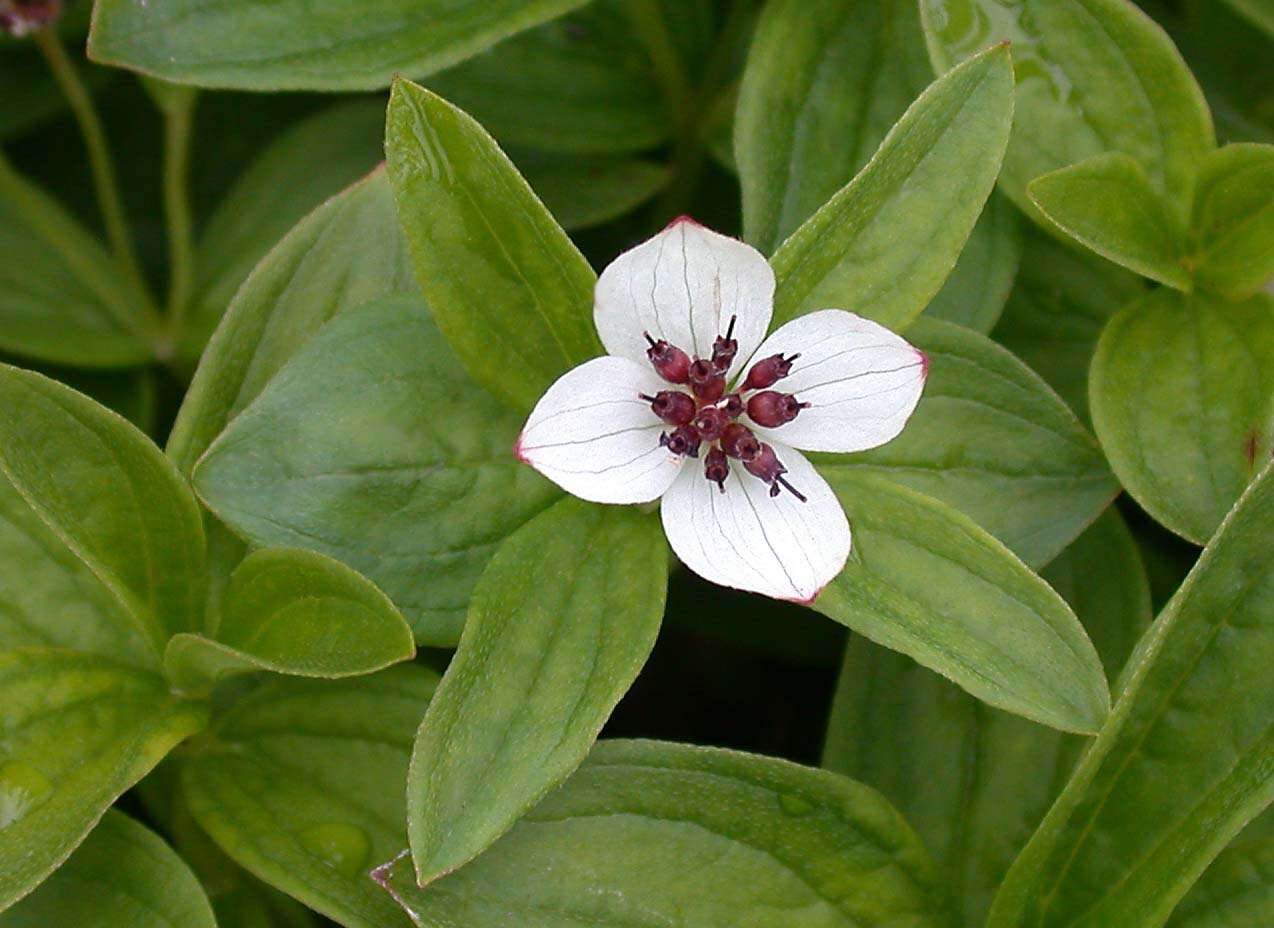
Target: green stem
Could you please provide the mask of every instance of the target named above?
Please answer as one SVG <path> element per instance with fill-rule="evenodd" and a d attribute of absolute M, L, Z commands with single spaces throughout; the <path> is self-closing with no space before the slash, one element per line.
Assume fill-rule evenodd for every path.
<path fill-rule="evenodd" d="M 74 62 L 67 54 L 53 27 L 34 32 L 34 40 L 71 107 L 78 124 L 87 149 L 98 204 L 109 241 L 116 256 L 142 292 L 149 295 L 132 240 L 122 203 L 113 162 L 102 125 L 87 89 Z"/>
<path fill-rule="evenodd" d="M 174 94 L 169 105 L 165 106 L 164 161 L 163 191 L 169 256 L 169 288 L 168 292 L 169 336 L 170 345 L 174 348 L 181 338 L 194 280 L 194 256 L 193 223 L 189 194 L 189 168 L 193 121 L 197 93 L 190 91 Z"/>
<path fill-rule="evenodd" d="M 717 38 L 713 52 L 704 67 L 697 87 L 692 85 L 680 54 L 676 48 L 658 0 L 629 0 L 628 11 L 635 35 L 645 48 L 651 61 L 674 126 L 672 161 L 672 179 L 654 205 L 654 215 L 660 223 L 689 208 L 707 163 L 706 143 L 712 130 L 719 126 L 722 85 L 727 82 L 740 32 L 750 23 L 755 4 L 749 0 L 736 0 Z"/>

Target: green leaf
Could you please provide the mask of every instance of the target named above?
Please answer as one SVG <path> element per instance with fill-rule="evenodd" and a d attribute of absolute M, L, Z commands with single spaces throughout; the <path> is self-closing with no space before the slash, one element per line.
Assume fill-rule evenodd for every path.
<path fill-rule="evenodd" d="M 211 6 L 202 0 L 175 0 L 157 7 L 142 0 L 105 0 L 95 8 L 88 52 L 94 61 L 133 69 L 180 83 L 210 87 L 261 90 L 367 90 L 387 86 L 398 73 L 419 77 L 467 58 L 504 37 L 543 22 L 582 4 L 583 0 L 491 0 L 478 4 L 457 4 L 448 0 L 364 0 L 354 5 L 341 0 L 241 0 Z"/>
<path fill-rule="evenodd" d="M 1242 304 L 1229 304 L 1201 295 L 1187 296 L 1161 290 L 1119 313 L 1104 330 L 1091 369 L 1090 398 L 1096 432 L 1115 472 L 1132 496 L 1160 523 L 1197 544 L 1205 543 L 1243 490 L 1270 457 L 1274 444 L 1274 298 L 1262 294 Z"/>
<path fill-rule="evenodd" d="M 420 891 L 406 858 L 378 871 L 378 877 L 420 925 L 502 928 L 511 924 L 558 928 L 605 924 L 617 928 L 644 928 L 653 924 L 818 926 L 822 928 L 882 928 L 891 924 L 935 928 L 946 923 L 930 857 L 901 816 L 873 791 L 843 777 L 778 760 L 717 749 L 638 741 L 599 743 L 583 767 L 475 862 Z"/>
<path fill-rule="evenodd" d="M 184 473 L 189 473 L 202 453 L 232 418 L 251 402 L 285 363 L 335 313 L 385 295 L 416 290 L 405 246 L 397 224 L 389 182 L 381 169 L 315 210 L 295 227 L 262 260 L 238 292 L 202 358 L 169 439 L 166 451 Z"/>
<path fill-rule="evenodd" d="M 311 210 L 370 172 L 383 157 L 384 104 L 377 100 L 337 104 L 287 129 L 255 159 L 217 206 L 200 238 L 196 259 L 195 305 L 191 307 L 187 332 L 183 333 L 182 356 L 190 362 L 196 360 L 238 289 L 255 266 L 284 235 Z"/>
<path fill-rule="evenodd" d="M 8 480 L 0 475 L 0 651 L 36 646 L 61 647 L 107 656 L 139 668 L 155 669 L 159 664 L 156 644 L 129 610 L 94 573 L 39 516 Z"/>
<path fill-rule="evenodd" d="M 370 868 L 406 847 L 404 793 L 412 735 L 437 681 L 436 675 L 414 664 L 340 682 L 277 677 L 240 701 L 218 721 L 208 741 L 191 754 L 182 773 L 183 792 L 197 821 L 229 856 L 254 875 L 348 928 L 406 928 L 410 923 L 368 876 Z"/>
<path fill-rule="evenodd" d="M 937 858 L 965 926 L 983 926 L 992 897 L 1012 859 L 1042 819 L 1086 742 L 989 708 L 901 654 L 886 651 L 855 635 L 847 648 L 828 727 L 823 765 L 881 790 L 914 825 Z M 1149 588 L 1134 542 L 1117 513 L 1112 508 L 1058 557 L 1042 575 L 1069 600 L 1095 642 L 1109 675 L 1116 675 L 1151 618 Z"/>
<path fill-rule="evenodd" d="M 184 479 L 153 443 L 122 418 L 71 389 L 38 374 L 0 365 L 0 472 L 47 531 L 33 530 L 31 539 L 56 537 L 62 563 L 73 557 L 93 575 L 119 607 L 115 615 L 125 614 L 140 628 L 155 651 L 160 653 L 170 634 L 199 627 L 202 616 L 205 563 L 204 540 L 198 506 Z"/>
<path fill-rule="evenodd" d="M 1274 919 L 1274 835 L 1267 834 L 1248 838 L 1246 828 L 1234 843 L 1221 853 L 1177 907 L 1168 923 L 1169 928 L 1237 928 L 1270 924 Z"/>
<path fill-rule="evenodd" d="M 1161 925 L 1182 895 L 1243 825 L 1274 799 L 1274 783 L 1268 774 L 1274 761 L 1274 691 L 1267 685 L 1274 647 L 1274 566 L 1269 543 L 1269 526 L 1274 523 L 1274 466 L 1268 466 L 1227 517 L 1188 578 L 1135 651 L 1121 695 L 1109 719 L 1036 834 L 1013 865 L 993 905 L 989 926 L 1119 925 L 1124 928 Z"/>
<path fill-rule="evenodd" d="M 173 700 L 160 676 L 113 663 L 102 657 L 55 650 L 31 649 L 0 653 L 0 781 L 0 912 L 32 890 L 66 859 L 117 797 L 153 768 L 172 747 L 204 725 L 207 713 L 200 706 Z"/>
<path fill-rule="evenodd" d="M 844 309 L 896 328 L 915 318 L 940 288 L 950 272 L 991 191 L 1008 138 L 1013 108 L 1012 72 L 1008 49 L 1003 45 L 973 59 L 933 83 L 904 114 L 863 169 L 781 245 L 772 260 L 778 284 L 774 320 L 776 326 L 807 312 L 828 307 Z"/>
<path fill-rule="evenodd" d="M 668 167 L 651 162 L 633 158 L 598 156 L 568 156 L 526 151 L 513 153 L 512 157 L 532 188 L 564 229 L 578 229 L 598 225 L 620 217 L 646 202 L 667 185 L 672 175 Z"/>
<path fill-rule="evenodd" d="M 1013 288 L 1023 250 L 1023 236 L 1018 210 L 1001 194 L 993 191 L 974 227 L 954 268 L 939 292 L 924 309 L 925 315 L 959 324 L 983 334 L 990 332 L 998 320 Z"/>
<path fill-rule="evenodd" d="M 595 274 L 521 176 L 479 124 L 437 96 L 404 80 L 394 84 L 387 116 L 386 148 L 397 204 L 419 282 L 440 329 L 477 382 L 520 411 L 528 411 L 551 384 L 568 369 L 603 352 L 590 314 Z"/>
<path fill-rule="evenodd" d="M 1226 0 L 1230 6 L 1267 34 L 1270 38 L 1274 38 L 1274 3 L 1269 0 Z"/>
<path fill-rule="evenodd" d="M 298 549 L 273 548 L 254 551 L 233 571 L 215 630 L 215 640 L 192 634 L 175 635 L 165 651 L 165 671 L 178 688 L 193 691 L 206 690 L 221 677 L 256 670 L 315 677 L 334 678 L 366 674 L 410 658 L 416 653 L 411 630 L 388 597 L 357 572 L 324 555 Z"/>
<path fill-rule="evenodd" d="M 527 524 L 501 545 L 477 585 L 459 647 L 419 729 L 408 782 L 408 832 L 421 886 L 462 866 L 482 852 L 583 760 L 616 704 L 629 688 L 653 647 L 663 612 L 669 560 L 659 520 L 629 507 L 601 506 L 567 498 Z"/>
<path fill-rule="evenodd" d="M 904 652 L 991 705 L 1065 731 L 1094 732 L 1108 712 L 1109 696 L 1098 655 L 1066 603 L 1008 550 L 964 515 L 940 502 L 875 475 L 835 468 L 820 468 L 842 503 L 855 533 L 850 562 L 820 596 L 813 607 L 881 645 Z"/>
<path fill-rule="evenodd" d="M 55 366 L 18 364 L 14 366 L 29 367 L 67 385 L 127 419 L 141 431 L 148 434 L 155 430 L 158 408 L 156 376 L 153 368 L 141 368 L 122 371 L 103 371 Z"/>
<path fill-rule="evenodd" d="M 6 257 L 0 267 L 0 350 L 43 361 L 83 367 L 113 368 L 139 365 L 150 361 L 151 351 L 147 298 L 88 231 L 48 194 L 20 176 L 0 157 L 0 252 Z"/>
<path fill-rule="evenodd" d="M 1090 421 L 1088 402 L 1088 369 L 1103 327 L 1116 313 L 1145 292 L 1143 280 L 1089 253 L 1063 246 L 1051 236 L 1032 228 L 1026 230 L 1023 256 L 1012 293 L 992 336 L 1042 377 L 1086 424 Z"/>
<path fill-rule="evenodd" d="M 673 124 L 653 65 L 640 44 L 634 40 L 626 0 L 597 0 L 565 16 L 515 36 L 428 80 L 429 87 L 471 115 L 501 142 L 550 151 L 584 153 L 641 151 L 661 144 L 669 139 Z"/>
<path fill-rule="evenodd" d="M 1138 160 L 1120 152 L 1108 152 L 1034 179 L 1027 187 L 1027 195 L 1051 223 L 1098 254 L 1126 268 L 1177 289 L 1189 292 L 1192 280 L 1183 263 L 1181 235 Z"/>
<path fill-rule="evenodd" d="M 907 331 L 908 339 L 927 353 L 931 367 L 920 404 L 902 434 L 887 445 L 853 457 L 816 455 L 820 465 L 873 472 L 950 504 L 972 518 L 1031 565 L 1040 566 L 1048 562 L 1094 520 L 1119 490 L 1096 442 L 1045 383 L 1017 359 L 985 337 L 943 321 L 922 319 Z"/>
<path fill-rule="evenodd" d="M 1196 186 L 1193 219 L 1191 258 L 1199 287 L 1219 293 L 1231 300 L 1242 300 L 1254 294 L 1274 278 L 1274 145 L 1239 144 L 1227 146 L 1215 152 L 1205 161 Z"/>
<path fill-rule="evenodd" d="M 343 561 L 378 584 L 405 613 L 421 642 L 450 647 L 458 640 L 474 583 L 500 541 L 559 497 L 559 491 L 511 454 L 522 420 L 475 386 L 452 356 L 419 297 L 398 296 L 377 301 L 340 314 L 299 351 L 255 401 L 214 442 L 195 471 L 195 484 L 203 500 L 225 523 L 254 544 L 311 548 Z"/>
<path fill-rule="evenodd" d="M 1011 41 L 1017 85 L 1014 128 L 1001 177 L 1001 186 L 1019 207 L 1030 211 L 1025 186 L 1036 177 L 1105 152 L 1124 152 L 1142 164 L 1154 189 L 1177 203 L 1176 213 L 1183 217 L 1198 165 L 1214 145 L 1211 117 L 1200 89 L 1174 45 L 1160 27 L 1128 0 L 1027 0 L 1009 7 L 994 0 L 921 0 L 921 15 L 932 60 L 940 72 L 993 43 Z"/>
<path fill-rule="evenodd" d="M 856 175 L 915 98 L 934 80 L 922 43 L 917 4 L 912 0 L 779 0 L 765 4 L 754 34 L 740 88 L 735 127 L 735 144 L 742 188 L 745 238 L 768 254 Z"/>
<path fill-rule="evenodd" d="M 34 893 L 0 915 L 0 928 L 50 928 L 59 924 L 79 928 L 216 928 L 216 922 L 207 895 L 185 862 L 157 835 L 119 812 L 109 811 L 80 847 Z"/>

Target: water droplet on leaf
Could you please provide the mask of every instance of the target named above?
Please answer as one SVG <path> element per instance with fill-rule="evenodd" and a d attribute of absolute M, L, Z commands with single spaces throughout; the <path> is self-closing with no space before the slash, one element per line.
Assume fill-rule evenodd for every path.
<path fill-rule="evenodd" d="M 360 827 L 344 823 L 325 823 L 306 828 L 299 835 L 302 845 L 312 854 L 334 869 L 349 877 L 355 877 L 368 868 L 372 851 L 372 842 L 367 832 Z"/>

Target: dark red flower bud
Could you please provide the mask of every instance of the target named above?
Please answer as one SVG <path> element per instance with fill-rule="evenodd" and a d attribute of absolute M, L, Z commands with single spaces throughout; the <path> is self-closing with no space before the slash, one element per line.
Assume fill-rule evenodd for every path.
<path fill-rule="evenodd" d="M 738 342 L 732 336 L 734 327 L 737 317 L 732 316 L 726 335 L 717 337 L 714 342 L 711 363 L 716 371 L 723 374 L 727 372 L 738 351 Z"/>
<path fill-rule="evenodd" d="M 664 340 L 655 340 L 647 333 L 643 333 L 650 346 L 647 351 L 647 355 L 655 369 L 664 379 L 672 383 L 682 384 L 688 382 L 691 363 L 690 357 L 683 351 Z"/>
<path fill-rule="evenodd" d="M 700 409 L 693 419 L 692 425 L 702 440 L 706 442 L 714 441 L 721 435 L 723 430 L 730 421 L 724 411 L 714 406 L 707 406 Z"/>
<path fill-rule="evenodd" d="M 670 433 L 663 433 L 660 438 L 660 446 L 665 447 L 674 454 L 692 457 L 698 457 L 700 442 L 698 434 L 691 426 L 685 425 L 679 427 Z"/>
<path fill-rule="evenodd" d="M 802 502 L 806 502 L 806 497 L 794 488 L 782 475 L 786 473 L 786 469 L 778 460 L 771 446 L 762 442 L 760 453 L 751 461 L 744 462 L 745 469 L 752 475 L 757 477 L 770 486 L 769 496 L 773 497 L 777 496 L 782 488 L 786 489 Z"/>
<path fill-rule="evenodd" d="M 724 483 L 729 475 L 729 465 L 725 455 L 719 448 L 714 448 L 705 455 L 704 464 L 705 479 L 717 484 L 721 492 L 724 492 Z"/>
<path fill-rule="evenodd" d="M 724 395 L 726 386 L 725 377 L 715 369 L 710 361 L 700 359 L 694 361 L 689 368 L 689 380 L 692 390 L 697 398 L 703 403 L 714 403 Z"/>
<path fill-rule="evenodd" d="M 777 427 L 795 418 L 802 408 L 806 408 L 808 404 L 799 402 L 793 395 L 767 390 L 754 395 L 747 401 L 747 411 L 750 418 L 759 425 L 765 427 Z"/>
<path fill-rule="evenodd" d="M 761 444 L 749 428 L 735 422 L 730 422 L 721 433 L 720 445 L 725 454 L 745 462 L 756 459 L 761 453 Z"/>
<path fill-rule="evenodd" d="M 738 393 L 732 393 L 724 397 L 726 398 L 718 405 L 730 419 L 738 418 L 744 411 L 745 407 L 742 399 Z"/>
<path fill-rule="evenodd" d="M 780 353 L 761 360 L 753 365 L 743 385 L 743 389 L 747 390 L 758 389 L 766 389 L 790 373 L 792 363 L 801 355 L 795 354 L 785 359 Z"/>
<path fill-rule="evenodd" d="M 650 403 L 653 412 L 664 421 L 673 425 L 684 425 L 690 422 L 694 417 L 697 405 L 692 397 L 679 391 L 662 391 L 654 396 L 639 394 L 640 398 Z"/>

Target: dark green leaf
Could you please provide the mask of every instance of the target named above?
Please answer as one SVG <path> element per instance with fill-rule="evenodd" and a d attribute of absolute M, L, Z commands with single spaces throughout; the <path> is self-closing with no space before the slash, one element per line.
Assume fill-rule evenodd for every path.
<path fill-rule="evenodd" d="M 565 229 L 576 229 L 598 225 L 624 215 L 649 200 L 669 182 L 670 172 L 667 167 L 648 161 L 631 158 L 599 156 L 565 156 L 526 151 L 513 153 L 519 169 L 548 209 Z"/>
<path fill-rule="evenodd" d="M 667 570 L 667 551 L 658 519 L 628 507 L 601 506 L 567 498 L 527 524 L 501 545 L 478 583 L 458 649 L 419 729 L 408 784 L 408 831 L 421 885 L 440 878 L 481 853 L 582 761 L 608 716 L 635 678 L 653 646 L 663 612 Z"/>
<path fill-rule="evenodd" d="M 1268 829 L 1249 838 L 1247 833 L 1255 828 L 1255 823 L 1242 831 L 1236 840 L 1220 854 L 1182 901 L 1168 922 L 1169 928 L 1240 928 L 1265 925 L 1274 922 L 1274 835 L 1268 833 Z"/>
<path fill-rule="evenodd" d="M 1101 256 L 1142 275 L 1180 290 L 1189 290 L 1192 282 L 1183 262 L 1181 234 L 1139 162 L 1120 151 L 1097 154 L 1077 164 L 1051 172 L 1028 183 L 1027 195 L 1051 223 Z"/>
<path fill-rule="evenodd" d="M 924 49 L 915 0 L 779 0 L 766 4 L 756 28 L 740 90 L 735 135 L 743 194 L 745 238 L 768 254 L 772 251 L 855 176 L 914 99 L 934 80 Z"/>
<path fill-rule="evenodd" d="M 370 868 L 406 847 L 404 794 L 412 736 L 438 677 L 415 665 L 392 668 L 372 676 L 332 682 L 277 677 L 236 704 L 216 725 L 209 740 L 188 758 L 183 774 L 183 791 L 198 822 L 231 858 L 259 878 L 349 928 L 402 928 L 410 923 L 368 876 Z"/>
<path fill-rule="evenodd" d="M 1093 521 L 1119 490 L 1096 442 L 1052 391 L 1016 358 L 983 336 L 942 321 L 923 319 L 908 330 L 908 338 L 929 355 L 930 372 L 920 404 L 902 434 L 887 445 L 850 458 L 819 456 L 820 461 L 839 468 L 870 470 L 957 507 L 1035 567 L 1047 563 Z"/>
<path fill-rule="evenodd" d="M 1268 531 L 1274 520 L 1274 466 L 1268 466 L 1227 517 L 1185 583 L 1138 646 L 1113 713 L 1033 838 L 1013 865 L 995 901 L 989 923 L 994 928 L 1021 926 L 1117 925 L 1126 928 L 1161 925 L 1187 889 L 1242 826 L 1274 798 L 1274 783 L 1268 774 L 1274 761 L 1274 690 L 1267 685 L 1274 648 L 1274 565 Z"/>
<path fill-rule="evenodd" d="M 210 903 L 194 874 L 161 838 L 119 812 L 109 811 L 80 847 L 34 893 L 0 915 L 0 928 L 53 928 L 58 925 L 79 928 L 217 928 Z"/>
<path fill-rule="evenodd" d="M 940 71 L 996 42 L 1011 42 L 1017 85 L 1014 127 L 1001 178 L 1003 189 L 1021 208 L 1029 208 L 1025 187 L 1035 177 L 1105 152 L 1121 151 L 1140 161 L 1156 191 L 1176 200 L 1176 213 L 1183 216 L 1199 161 L 1214 147 L 1211 117 L 1200 89 L 1173 44 L 1159 26 L 1128 0 L 1027 0 L 1009 7 L 995 0 L 921 0 L 921 15 L 933 61 Z"/>
<path fill-rule="evenodd" d="M 40 375 L 0 364 L 0 472 L 47 531 L 32 529 L 28 538 L 57 537 L 59 550 L 48 554 L 66 564 L 73 558 L 88 569 L 119 607 L 114 615 L 126 615 L 140 627 L 157 653 L 172 633 L 199 628 L 202 618 L 205 565 L 204 540 L 198 506 L 184 479 L 153 443 L 122 418 L 72 390 Z M 77 564 L 71 571 L 84 578 Z"/>
<path fill-rule="evenodd" d="M 370 582 L 340 562 L 309 550 L 270 548 L 254 551 L 233 571 L 211 639 L 193 633 L 174 636 L 165 652 L 165 672 L 180 690 L 205 690 L 223 676 L 256 670 L 315 677 L 336 678 L 370 673 L 411 657 L 416 653 L 411 630 L 390 600 Z"/>
<path fill-rule="evenodd" d="M 651 148 L 667 140 L 673 127 L 655 70 L 639 42 L 635 42 L 625 0 L 596 0 L 582 9 L 511 38 L 428 81 L 429 87 L 470 114 L 501 142 L 552 151 L 579 152 L 631 152 Z"/>
<path fill-rule="evenodd" d="M 118 796 L 144 776 L 171 748 L 204 725 L 207 715 L 201 707 L 172 699 L 161 677 L 111 662 L 105 658 L 57 650 L 30 649 L 0 653 L 0 793 L 0 911 L 28 893 L 66 859 Z"/>
<path fill-rule="evenodd" d="M 1274 38 L 1274 3 L 1269 0 L 1227 0 L 1231 7 L 1265 32 L 1270 38 Z"/>
<path fill-rule="evenodd" d="M 186 359 L 195 361 L 241 285 L 258 262 L 297 222 L 318 205 L 368 173 L 383 157 L 384 104 L 379 100 L 350 102 L 336 105 L 289 128 L 257 157 L 219 204 L 200 237 L 196 259 L 195 304 L 190 311 L 188 331 L 184 333 L 182 349 Z"/>
<path fill-rule="evenodd" d="M 1274 145 L 1240 144 L 1225 147 L 1212 154 L 1204 164 L 1196 187 L 1193 220 L 1193 252 L 1191 258 L 1200 287 L 1217 292 L 1233 300 L 1248 298 L 1274 278 Z"/>
<path fill-rule="evenodd" d="M 308 215 L 268 253 L 241 288 L 205 352 L 172 431 L 166 451 L 186 474 L 233 416 L 242 411 L 295 352 L 335 313 L 384 295 L 416 290 L 385 173 L 379 170 Z"/>
<path fill-rule="evenodd" d="M 437 324 L 476 381 L 517 409 L 528 411 L 552 382 L 568 369 L 602 352 L 591 318 L 594 272 L 482 126 L 437 96 L 404 80 L 394 85 L 387 117 L 386 147 L 400 218 L 412 253 L 416 274 Z"/>
<path fill-rule="evenodd" d="M 1040 822 L 1086 742 L 991 709 L 904 656 L 877 647 L 856 635 L 847 649 L 829 724 L 823 765 L 881 790 L 918 829 L 946 874 L 945 881 L 967 928 L 981 928 L 995 891 L 1014 856 Z M 1112 508 L 1051 563 L 1043 574 L 1072 604 L 1096 644 L 1109 675 L 1116 675 L 1151 618 L 1148 586 L 1134 543 L 1118 514 Z"/>
<path fill-rule="evenodd" d="M 1088 403 L 1088 370 L 1099 337 L 1107 321 L 1145 291 L 1143 280 L 1089 253 L 1066 247 L 1041 231 L 1026 229 L 1024 252 L 1014 289 L 992 336 L 1021 359 L 1053 388 L 1086 424 L 1090 419 Z"/>
<path fill-rule="evenodd" d="M 900 327 L 918 315 L 947 278 L 992 188 L 1008 138 L 1013 108 L 1012 71 L 1007 47 L 1001 46 L 973 59 L 936 81 L 918 98 L 889 133 L 868 165 L 786 240 L 772 258 L 778 285 L 773 324 L 778 325 L 804 313 L 830 307 L 852 311 L 892 327 Z M 750 155 L 744 147 L 738 151 L 742 166 Z"/>
<path fill-rule="evenodd" d="M 211 5 L 201 0 L 173 0 L 158 6 L 143 0 L 105 0 L 95 8 L 88 53 L 95 61 L 130 68 L 177 82 L 203 86 L 263 90 L 303 89 L 324 91 L 370 89 L 387 86 L 398 73 L 419 77 L 463 60 L 504 37 L 540 23 L 582 4 L 583 0 L 498 0 L 457 4 L 449 0 L 363 0 L 355 4 L 339 0 L 239 0 Z"/>
<path fill-rule="evenodd" d="M 1092 733 L 1102 724 L 1109 706 L 1109 695 L 1098 657 L 1083 629 L 1063 600 L 1006 548 L 964 516 L 940 502 L 876 476 L 847 469 L 822 468 L 854 527 L 854 546 L 849 563 L 817 600 L 814 608 L 878 643 L 907 654 L 986 702 L 1062 730 Z"/>
<path fill-rule="evenodd" d="M 382 587 L 409 618 L 421 642 L 450 646 L 457 642 L 474 583 L 499 542 L 558 497 L 557 489 L 513 457 L 512 448 L 522 420 L 475 386 L 451 354 L 419 297 L 400 296 L 377 301 L 343 313 L 300 349 L 252 405 L 214 442 L 195 472 L 197 491 L 216 514 L 254 544 L 307 547 L 344 561 Z"/>
<path fill-rule="evenodd" d="M 1092 364 L 1090 394 L 1095 429 L 1113 469 L 1133 497 L 1164 526 L 1198 544 L 1205 543 L 1245 487 L 1270 458 L 1274 442 L 1274 298 L 1262 294 L 1242 304 L 1228 304 L 1202 295 L 1188 296 L 1160 290 L 1122 312 L 1106 326 Z"/>
<path fill-rule="evenodd" d="M 983 334 L 990 332 L 1000 317 L 1017 275 L 1023 247 L 1022 226 L 1017 209 L 1001 193 L 993 192 L 973 229 L 953 270 L 941 289 L 925 309 L 926 316 L 956 323 Z"/>
<path fill-rule="evenodd" d="M 946 924 L 938 885 L 927 853 L 900 815 L 875 792 L 839 776 L 778 760 L 716 749 L 637 741 L 599 743 L 584 766 L 476 861 L 421 892 L 406 858 L 379 872 L 379 877 L 419 924 L 444 928 L 506 928 L 510 925 L 562 928 L 599 925 L 640 928 L 657 924 L 825 926 L 829 928 L 881 928 L 898 925 L 932 928 Z"/>
<path fill-rule="evenodd" d="M 150 361 L 153 324 L 146 296 L 127 276 L 97 240 L 51 196 L 21 177 L 0 157 L 0 254 L 5 255 L 0 267 L 0 349 L 42 361 L 86 367 L 129 367 Z"/>

